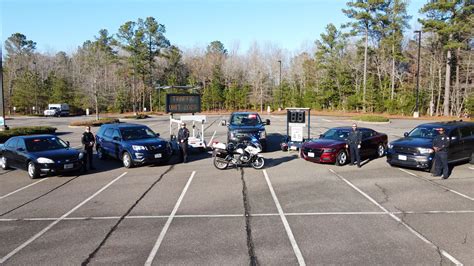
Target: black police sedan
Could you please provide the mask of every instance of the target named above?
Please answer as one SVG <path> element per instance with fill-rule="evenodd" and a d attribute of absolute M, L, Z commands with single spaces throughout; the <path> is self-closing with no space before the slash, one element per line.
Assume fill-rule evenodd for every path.
<path fill-rule="evenodd" d="M 27 170 L 30 178 L 36 178 L 43 174 L 67 172 L 81 170 L 83 165 L 83 158 L 84 154 L 75 149 L 70 148 L 69 143 L 64 141 L 56 136 L 52 135 L 33 135 L 29 136 L 18 136 L 8 139 L 4 144 L 0 144 L 0 166 L 5 170 L 11 167 L 14 168 Z"/>
<path fill-rule="evenodd" d="M 429 170 L 433 170 L 434 160 L 433 139 L 439 134 L 438 129 L 443 127 L 450 140 L 450 144 L 448 148 L 448 162 L 453 163 L 467 161 L 474 163 L 474 123 L 458 121 L 451 121 L 449 122 L 437 122 L 422 124 L 418 126 L 411 131 L 404 134 L 404 138 L 399 139 L 394 141 L 389 144 L 387 154 L 387 162 L 391 165 Z"/>

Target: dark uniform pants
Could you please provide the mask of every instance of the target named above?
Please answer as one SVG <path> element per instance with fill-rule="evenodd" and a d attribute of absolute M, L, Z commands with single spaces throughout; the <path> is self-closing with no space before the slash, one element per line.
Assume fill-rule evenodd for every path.
<path fill-rule="evenodd" d="M 87 148 L 85 149 L 84 164 L 84 169 L 87 169 L 87 164 L 89 165 L 89 169 L 92 169 L 93 167 L 93 148 Z"/>
<path fill-rule="evenodd" d="M 358 149 L 357 145 L 349 145 L 350 152 L 351 164 L 354 164 L 355 160 L 357 161 L 357 165 L 360 166 L 360 158 L 359 147 Z"/>
<path fill-rule="evenodd" d="M 436 176 L 440 176 L 442 173 L 443 178 L 448 178 L 449 174 L 448 157 L 448 155 L 446 151 L 439 151 L 435 153 L 435 174 Z"/>
<path fill-rule="evenodd" d="M 186 162 L 187 162 L 188 143 L 186 142 L 181 142 L 179 143 L 180 147 L 181 161 Z"/>

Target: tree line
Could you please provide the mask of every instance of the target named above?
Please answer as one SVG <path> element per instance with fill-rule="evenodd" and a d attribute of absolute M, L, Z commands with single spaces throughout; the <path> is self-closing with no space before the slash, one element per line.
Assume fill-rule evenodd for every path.
<path fill-rule="evenodd" d="M 221 41 L 214 41 L 204 47 L 182 50 L 166 38 L 166 27 L 153 17 L 125 22 L 113 35 L 106 29 L 101 29 L 93 40 L 87 40 L 71 54 L 60 52 L 53 55 L 37 51 L 35 42 L 19 32 L 5 40 L 4 85 L 7 112 L 35 113 L 46 108 L 48 103 L 69 103 L 74 111 L 87 109 L 112 112 L 164 111 L 165 93 L 176 92 L 172 90 L 160 91 L 163 86 L 195 86 L 202 95 L 203 110 L 236 110 L 251 109 L 263 111 L 268 106 L 274 109 L 289 107 L 308 107 L 318 110 L 336 110 L 409 114 L 416 111 L 416 93 L 418 40 L 408 24 L 411 17 L 407 14 L 408 2 L 403 0 L 359 0 L 348 2 L 342 11 L 351 21 L 342 25 L 329 24 L 316 40 L 313 50 L 292 54 L 272 44 L 261 45 L 255 42 L 245 53 L 239 53 L 238 48 L 226 49 Z M 420 54 L 419 110 L 421 114 L 432 115 L 458 116 L 474 112 L 472 61 L 474 41 L 474 6 L 470 0 L 427 1 L 420 11 L 423 18 L 418 20 L 422 27 Z"/>

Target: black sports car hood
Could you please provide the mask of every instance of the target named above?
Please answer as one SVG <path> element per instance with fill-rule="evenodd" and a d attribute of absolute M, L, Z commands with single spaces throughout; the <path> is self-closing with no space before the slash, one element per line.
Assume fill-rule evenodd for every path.
<path fill-rule="evenodd" d="M 412 147 L 417 148 L 415 147 L 428 148 L 432 148 L 433 146 L 433 139 L 427 138 L 417 138 L 409 137 L 405 137 L 391 142 L 392 145 L 408 147 Z"/>
<path fill-rule="evenodd" d="M 70 149 L 63 149 L 51 150 L 36 152 L 31 152 L 30 154 L 37 159 L 41 157 L 50 159 L 56 161 L 54 162 L 65 160 L 73 160 L 78 159 L 79 153 L 81 153 L 77 150 L 69 148 Z"/>

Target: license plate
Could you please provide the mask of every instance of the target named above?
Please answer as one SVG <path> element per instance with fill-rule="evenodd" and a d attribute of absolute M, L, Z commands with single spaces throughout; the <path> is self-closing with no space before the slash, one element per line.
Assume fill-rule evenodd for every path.
<path fill-rule="evenodd" d="M 156 158 L 162 158 L 162 154 L 160 153 L 156 154 L 153 156 Z"/>
<path fill-rule="evenodd" d="M 398 155 L 398 159 L 401 160 L 406 161 L 407 160 L 407 156 L 403 155 Z"/>
<path fill-rule="evenodd" d="M 74 166 L 74 164 L 65 164 L 64 167 L 64 169 L 72 169 Z"/>
<path fill-rule="evenodd" d="M 308 156 L 311 157 L 315 157 L 315 154 L 312 152 L 308 152 Z"/>

